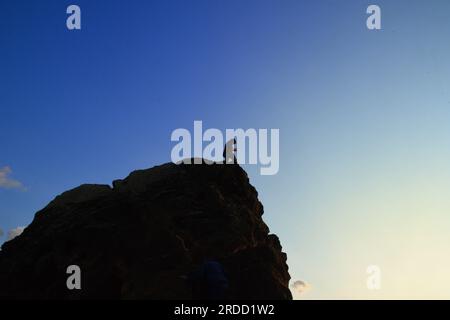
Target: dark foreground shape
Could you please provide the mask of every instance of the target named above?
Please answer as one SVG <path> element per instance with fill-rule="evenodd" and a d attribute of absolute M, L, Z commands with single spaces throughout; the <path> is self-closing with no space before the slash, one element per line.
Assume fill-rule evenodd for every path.
<path fill-rule="evenodd" d="M 113 188 L 107 185 L 83 185 L 60 195 L 36 215 L 33 221 L 20 236 L 4 244 L 0 253 L 0 298 L 67 299 L 192 299 L 192 289 L 189 285 L 189 274 L 206 260 L 214 260 L 220 263 L 226 273 L 228 281 L 226 297 L 230 299 L 292 299 L 288 286 L 289 276 L 286 259 L 277 236 L 269 234 L 269 229 L 262 220 L 263 206 L 258 200 L 256 190 L 251 186 L 244 170 L 237 165 L 177 165 L 169 163 L 146 170 L 136 171 L 123 180 L 114 181 Z M 66 272 L 69 265 L 78 265 L 81 269 L 81 290 L 68 290 L 66 283 L 69 276 Z"/>

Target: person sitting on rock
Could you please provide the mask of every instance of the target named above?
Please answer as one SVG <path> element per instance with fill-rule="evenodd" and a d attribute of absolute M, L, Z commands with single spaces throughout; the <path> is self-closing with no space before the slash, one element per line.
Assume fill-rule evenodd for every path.
<path fill-rule="evenodd" d="M 223 153 L 224 161 L 225 164 L 233 164 L 237 163 L 236 155 L 237 149 L 237 143 L 236 138 L 234 138 L 230 140 L 225 144 Z"/>

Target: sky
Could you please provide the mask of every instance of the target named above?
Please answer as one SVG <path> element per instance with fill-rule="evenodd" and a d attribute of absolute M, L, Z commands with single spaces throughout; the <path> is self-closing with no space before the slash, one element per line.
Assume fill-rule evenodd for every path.
<path fill-rule="evenodd" d="M 280 170 L 275 176 L 261 176 L 257 166 L 244 166 L 265 208 L 264 220 L 279 237 L 287 256 L 292 281 L 306 281 L 307 292 L 293 291 L 295 299 L 449 299 L 450 274 L 450 93 L 448 86 L 450 71 L 450 2 L 443 0 L 422 1 L 252 0 L 124 1 L 84 0 L 64 1 L 0 0 L 0 230 L 0 243 L 32 221 L 35 213 L 60 193 L 84 183 L 110 183 L 134 170 L 169 162 L 173 143 L 169 137 L 176 128 L 193 129 L 194 120 L 202 120 L 204 128 L 275 128 L 280 130 Z M 76 3 L 82 10 L 82 29 L 70 31 L 66 28 L 66 7 Z M 381 7 L 382 30 L 368 30 L 366 9 L 371 3 Z M 367 267 L 379 266 L 381 285 L 378 290 L 369 290 Z"/>

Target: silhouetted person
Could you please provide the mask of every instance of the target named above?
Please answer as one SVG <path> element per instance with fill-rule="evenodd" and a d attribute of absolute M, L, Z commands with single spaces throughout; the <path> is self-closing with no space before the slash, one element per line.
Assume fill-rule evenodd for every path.
<path fill-rule="evenodd" d="M 236 155 L 235 152 L 237 152 L 237 143 L 236 138 L 234 138 L 230 140 L 225 144 L 223 153 L 224 161 L 225 164 L 232 164 L 237 163 Z"/>
<path fill-rule="evenodd" d="M 219 262 L 211 260 L 207 260 L 189 275 L 188 280 L 191 286 L 193 299 L 204 300 L 220 300 L 225 298 L 228 285 L 228 280 L 222 266 Z"/>

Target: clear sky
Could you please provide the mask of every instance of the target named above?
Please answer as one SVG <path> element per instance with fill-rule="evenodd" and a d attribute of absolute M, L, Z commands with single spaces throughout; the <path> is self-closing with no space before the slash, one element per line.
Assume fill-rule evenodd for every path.
<path fill-rule="evenodd" d="M 126 176 L 130 171 L 170 161 L 170 133 L 177 128 L 192 129 L 194 120 L 201 120 L 207 128 L 280 128 L 280 172 L 274 176 L 260 176 L 256 167 L 246 167 L 265 207 L 264 220 L 279 237 L 287 254 L 292 280 L 305 280 L 312 288 L 302 296 L 295 293 L 295 298 L 450 298 L 450 89 L 450 2 L 443 0 L 420 1 L 256 0 L 120 1 L 104 0 L 45 1 L 1 0 L 0 5 L 0 219 L 0 243 L 6 240 L 8 230 L 29 224 L 35 213 L 61 192 L 84 183 L 107 183 Z M 66 9 L 69 4 L 80 5 L 82 13 L 82 31 L 69 31 L 66 27 Z M 368 4 L 379 4 L 382 14 L 382 31 L 369 31 L 366 26 Z M 381 290 L 370 291 L 366 285 L 366 267 L 377 264 L 381 270 Z"/>

